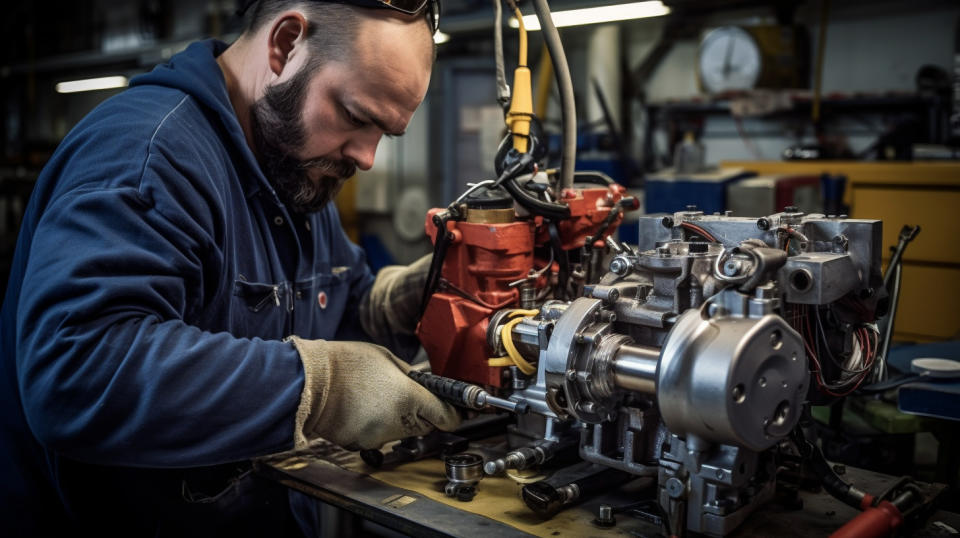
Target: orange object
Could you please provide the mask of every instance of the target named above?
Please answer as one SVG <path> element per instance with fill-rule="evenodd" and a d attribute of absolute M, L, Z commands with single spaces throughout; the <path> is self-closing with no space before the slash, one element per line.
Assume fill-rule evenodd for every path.
<path fill-rule="evenodd" d="M 571 217 L 557 224 L 563 250 L 569 251 L 584 246 L 587 237 L 605 237 L 612 234 L 622 221 L 622 216 L 618 216 L 603 226 L 611 211 L 618 211 L 618 205 L 624 197 L 625 188 L 617 183 L 605 188 L 601 187 L 582 189 L 567 189 L 562 194 L 562 202 L 568 205 L 571 211 Z M 538 238 L 538 244 L 545 244 L 548 240 L 548 233 L 545 229 Z"/>
<path fill-rule="evenodd" d="M 875 507 L 873 504 L 875 497 L 867 494 L 861 504 L 862 513 L 848 522 L 832 534 L 830 538 L 867 538 L 889 536 L 903 523 L 903 517 L 899 509 L 889 501 L 880 501 Z"/>
<path fill-rule="evenodd" d="M 416 333 L 429 357 L 433 374 L 490 387 L 502 387 L 502 366 L 489 366 L 488 359 L 495 354 L 486 344 L 486 332 L 490 317 L 498 310 L 519 307 L 521 287 L 508 284 L 527 278 L 533 270 L 543 268 L 549 260 L 535 260 L 534 247 L 549 245 L 550 236 L 540 217 L 527 220 L 504 219 L 499 210 L 478 211 L 476 216 L 468 210 L 467 219 L 447 222 L 447 232 L 452 238 L 447 250 L 441 274 L 443 283 L 429 299 Z M 569 251 L 583 247 L 589 236 L 594 247 L 603 248 L 603 239 L 614 231 L 622 219 L 618 208 L 626 189 L 619 185 L 565 190 L 561 200 L 571 208 L 571 217 L 557 223 L 562 250 Z M 557 261 L 530 283 L 538 290 L 544 290 L 551 282 L 551 274 L 560 270 Z M 438 232 L 432 217 L 443 210 L 436 208 L 428 212 L 425 226 L 428 237 L 435 238 Z"/>
<path fill-rule="evenodd" d="M 438 291 L 431 297 L 417 330 L 417 335 L 430 358 L 432 373 L 477 384 L 500 387 L 502 367 L 490 367 L 487 363 L 490 353 L 486 344 L 486 327 L 490 316 L 497 310 L 517 305 L 519 301 L 518 287 L 508 287 L 510 283 L 527 277 L 534 265 L 534 239 L 535 223 L 531 221 L 516 221 L 508 223 L 474 223 L 459 221 L 447 223 L 447 227 L 454 237 L 445 257 L 442 273 L 448 289 Z M 433 209 L 427 214 L 426 227 L 428 237 L 435 237 L 437 232 L 432 218 L 441 209 Z"/>

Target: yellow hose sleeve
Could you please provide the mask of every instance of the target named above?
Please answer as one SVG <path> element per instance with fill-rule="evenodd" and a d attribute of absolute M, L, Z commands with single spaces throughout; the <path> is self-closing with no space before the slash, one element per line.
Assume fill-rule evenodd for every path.
<path fill-rule="evenodd" d="M 511 105 L 506 118 L 507 127 L 513 135 L 513 144 L 515 149 L 521 153 L 529 151 L 528 141 L 530 130 L 531 118 L 533 114 L 532 77 L 531 72 L 527 64 L 527 33 L 519 9 L 515 9 L 515 15 L 519 22 L 519 51 L 518 66 L 515 71 L 514 76 L 513 95 L 511 101 Z"/>
<path fill-rule="evenodd" d="M 505 324 L 501 330 L 501 338 L 508 355 L 522 372 L 527 375 L 533 375 L 536 371 L 536 367 L 524 359 L 516 348 L 512 338 L 512 331 L 513 327 L 522 322 L 524 317 L 516 317 Z"/>
<path fill-rule="evenodd" d="M 537 315 L 539 310 L 516 310 L 509 313 L 508 317 L 514 318 L 503 325 L 501 329 L 501 339 L 508 355 L 504 357 L 493 357 L 488 359 L 488 365 L 492 367 L 497 367 L 516 366 L 522 372 L 527 375 L 533 375 L 536 371 L 536 367 L 521 356 L 512 339 L 512 333 L 513 327 L 522 322 L 525 317 Z"/>

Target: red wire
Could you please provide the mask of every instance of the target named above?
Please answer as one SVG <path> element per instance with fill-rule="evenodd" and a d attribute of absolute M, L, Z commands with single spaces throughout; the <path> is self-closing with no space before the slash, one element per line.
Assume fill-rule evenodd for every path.
<path fill-rule="evenodd" d="M 713 235 L 701 227 L 692 223 L 688 222 L 682 222 L 681 225 L 683 227 L 693 231 L 699 234 L 709 241 L 712 242 L 719 242 Z"/>
<path fill-rule="evenodd" d="M 845 392 L 835 392 L 828 387 L 822 377 L 822 367 L 811 343 L 813 339 L 812 329 L 809 318 L 808 305 L 794 305 L 792 316 L 793 325 L 801 335 L 805 349 L 813 365 L 814 378 L 819 390 L 828 395 L 836 397 L 842 397 L 850 394 L 856 390 L 868 376 L 875 358 L 875 346 L 870 337 L 870 333 L 875 333 L 864 327 L 858 328 L 854 334 L 863 354 L 864 360 L 863 371 L 859 374 L 859 378 L 854 386 Z"/>

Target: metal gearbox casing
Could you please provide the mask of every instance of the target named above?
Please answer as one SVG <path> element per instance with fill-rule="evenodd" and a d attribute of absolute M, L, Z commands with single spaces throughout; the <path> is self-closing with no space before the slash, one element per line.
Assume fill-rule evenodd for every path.
<path fill-rule="evenodd" d="M 801 338 L 781 317 L 771 314 L 756 318 L 725 315 L 707 316 L 706 308 L 689 310 L 679 317 L 668 337 L 661 354 L 657 376 L 657 398 L 662 419 L 669 430 L 676 435 L 698 438 L 705 441 L 741 446 L 757 451 L 769 448 L 790 431 L 799 419 L 808 376 L 807 363 Z"/>
<path fill-rule="evenodd" d="M 872 323 L 885 307 L 880 258 L 881 222 L 808 215 L 792 210 L 756 219 L 703 214 L 695 210 L 640 218 L 640 241 L 636 247 L 609 240 L 609 272 L 586 282 L 576 297 L 557 297 L 546 287 L 527 306 L 497 310 L 490 318 L 481 357 L 520 355 L 530 372 L 508 365 L 510 385 L 501 384 L 499 395 L 527 410 L 508 431 L 512 451 L 489 464 L 492 470 L 551 464 L 551 458 L 574 446 L 581 460 L 637 477 L 657 478 L 656 500 L 671 529 L 720 536 L 730 533 L 774 494 L 781 444 L 797 426 L 805 405 L 829 386 L 852 387 L 850 370 L 832 365 L 840 360 L 866 362 Z M 583 243 L 596 251 L 596 241 Z"/>

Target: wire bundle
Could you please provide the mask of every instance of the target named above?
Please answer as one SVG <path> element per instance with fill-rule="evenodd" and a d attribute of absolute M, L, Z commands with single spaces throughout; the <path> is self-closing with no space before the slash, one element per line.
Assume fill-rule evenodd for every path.
<path fill-rule="evenodd" d="M 867 324 L 857 327 L 852 333 L 854 346 L 850 356 L 842 362 L 831 351 L 818 306 L 811 314 L 809 305 L 794 305 L 792 317 L 793 326 L 801 334 L 806 351 L 812 362 L 814 378 L 820 391 L 830 396 L 839 397 L 848 395 L 856 391 L 869 375 L 876 359 L 879 336 L 875 327 Z M 826 357 L 841 371 L 840 382 L 828 383 L 823 377 L 823 371 L 821 360 Z"/>

